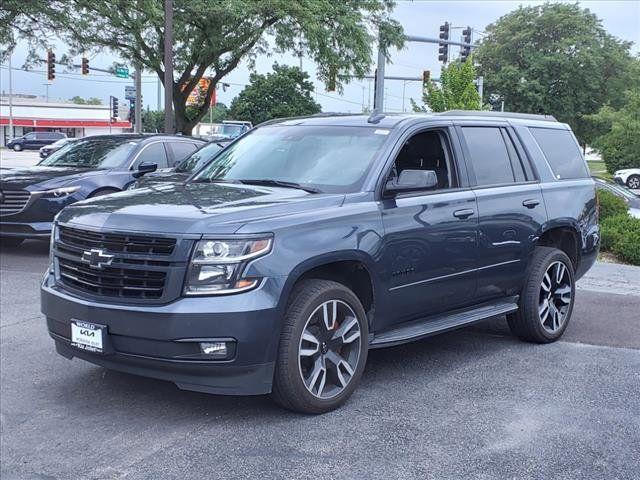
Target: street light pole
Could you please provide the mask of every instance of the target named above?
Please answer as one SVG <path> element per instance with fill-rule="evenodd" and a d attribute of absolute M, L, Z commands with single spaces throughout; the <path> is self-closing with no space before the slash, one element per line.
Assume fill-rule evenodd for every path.
<path fill-rule="evenodd" d="M 43 83 L 46 89 L 45 90 L 46 94 L 45 92 L 46 103 L 50 102 L 49 101 L 49 94 L 48 89 L 51 84 L 52 83 Z"/>
<path fill-rule="evenodd" d="M 164 4 L 165 10 L 164 54 L 164 68 L 165 108 L 164 131 L 169 134 L 174 133 L 173 106 L 173 50 L 173 0 L 165 0 Z"/>
<path fill-rule="evenodd" d="M 134 107 L 134 129 L 135 133 L 142 133 L 141 116 L 142 101 L 141 96 L 141 77 L 142 73 L 141 70 L 142 68 L 140 64 L 138 64 L 135 71 L 134 76 L 135 91 L 136 93 Z"/>

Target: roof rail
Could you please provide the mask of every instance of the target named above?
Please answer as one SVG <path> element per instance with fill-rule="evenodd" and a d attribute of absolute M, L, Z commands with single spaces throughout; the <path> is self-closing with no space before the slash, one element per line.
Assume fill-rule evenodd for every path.
<path fill-rule="evenodd" d="M 445 112 L 435 113 L 435 115 L 448 116 L 486 116 L 500 118 L 509 118 L 533 120 L 552 121 L 557 122 L 558 120 L 551 115 L 509 112 L 487 111 L 459 110 L 450 110 Z"/>
<path fill-rule="evenodd" d="M 384 113 L 378 112 L 374 109 L 372 113 L 370 115 L 367 120 L 368 123 L 374 124 L 378 124 L 381 120 L 385 118 L 385 114 Z"/>

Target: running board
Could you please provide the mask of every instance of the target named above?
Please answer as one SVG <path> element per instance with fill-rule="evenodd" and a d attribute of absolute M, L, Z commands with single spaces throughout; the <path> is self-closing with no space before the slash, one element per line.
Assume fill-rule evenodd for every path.
<path fill-rule="evenodd" d="M 375 334 L 370 344 L 370 348 L 380 348 L 392 346 L 416 340 L 432 335 L 467 326 L 474 323 L 491 317 L 513 312 L 518 309 L 518 296 L 513 296 L 496 301 L 479 305 L 470 309 L 460 310 L 450 313 L 433 316 L 402 324 L 398 327 Z"/>

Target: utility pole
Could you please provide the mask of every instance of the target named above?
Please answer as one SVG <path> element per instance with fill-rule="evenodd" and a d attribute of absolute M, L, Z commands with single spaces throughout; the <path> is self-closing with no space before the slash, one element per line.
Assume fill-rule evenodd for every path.
<path fill-rule="evenodd" d="M 43 83 L 43 86 L 45 86 L 45 92 L 46 103 L 50 102 L 49 101 L 49 94 L 48 90 L 51 83 Z"/>
<path fill-rule="evenodd" d="M 404 114 L 405 110 L 405 96 L 406 84 L 406 80 L 403 80 L 402 106 L 402 111 Z"/>
<path fill-rule="evenodd" d="M 156 110 L 159 111 L 161 110 L 161 82 L 159 78 L 157 80 L 157 106 Z"/>
<path fill-rule="evenodd" d="M 142 101 L 141 86 L 141 79 L 142 73 L 140 64 L 138 64 L 135 71 L 134 76 L 135 91 L 134 116 L 134 133 L 142 133 L 141 116 Z"/>
<path fill-rule="evenodd" d="M 483 105 L 482 101 L 483 95 L 483 76 L 479 76 L 477 80 L 478 94 L 479 92 L 480 102 L 480 109 L 482 109 L 482 105 Z"/>
<path fill-rule="evenodd" d="M 165 14 L 164 49 L 164 65 L 165 69 L 164 73 L 165 105 L 164 114 L 165 112 L 164 127 L 165 133 L 171 134 L 174 133 L 173 102 L 173 49 L 173 0 L 164 0 Z"/>
<path fill-rule="evenodd" d="M 9 72 L 9 140 L 13 139 L 13 134 L 14 130 L 13 125 L 13 102 L 12 79 L 12 53 L 10 53 L 8 58 Z M 4 140 L 3 143 L 4 145 Z"/>
<path fill-rule="evenodd" d="M 378 114 L 383 113 L 384 99 L 384 87 L 385 69 L 386 59 L 384 53 L 383 46 L 380 44 L 378 47 L 378 53 L 375 88 L 374 95 L 374 112 Z"/>

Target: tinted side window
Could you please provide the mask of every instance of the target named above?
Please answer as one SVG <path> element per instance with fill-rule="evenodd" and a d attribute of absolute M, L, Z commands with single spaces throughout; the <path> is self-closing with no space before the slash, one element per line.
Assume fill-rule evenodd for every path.
<path fill-rule="evenodd" d="M 478 186 L 512 183 L 514 182 L 514 174 L 508 152 L 500 127 L 463 127 L 462 130 L 470 155 Z"/>
<path fill-rule="evenodd" d="M 162 142 L 157 142 L 148 145 L 144 147 L 141 153 L 137 158 L 136 165 L 140 165 L 142 163 L 157 163 L 158 169 L 167 168 L 168 164 L 167 157 L 164 145 Z"/>
<path fill-rule="evenodd" d="M 196 150 L 197 146 L 194 144 L 187 142 L 171 142 L 169 144 L 174 156 L 174 161 L 178 162 L 183 160 Z"/>
<path fill-rule="evenodd" d="M 530 130 L 545 156 L 556 178 L 561 179 L 566 179 L 585 178 L 590 176 L 577 144 L 573 136 L 570 131 L 566 130 L 542 128 L 530 128 Z"/>

